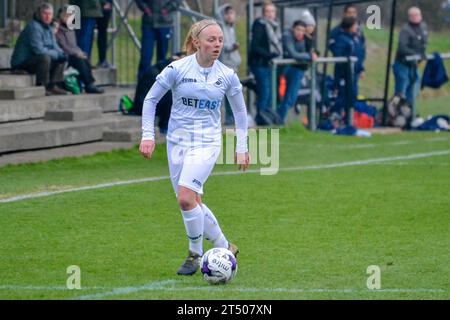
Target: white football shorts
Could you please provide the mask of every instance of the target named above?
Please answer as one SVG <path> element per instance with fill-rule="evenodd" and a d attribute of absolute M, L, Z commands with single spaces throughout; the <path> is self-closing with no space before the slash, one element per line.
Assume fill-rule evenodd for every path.
<path fill-rule="evenodd" d="M 205 183 L 212 171 L 219 155 L 221 151 L 221 146 L 212 145 L 190 146 L 184 146 L 167 141 L 167 150 L 169 169 L 172 185 L 176 195 L 178 195 L 178 186 L 183 186 L 192 190 L 201 195 L 203 194 L 203 187 Z"/>

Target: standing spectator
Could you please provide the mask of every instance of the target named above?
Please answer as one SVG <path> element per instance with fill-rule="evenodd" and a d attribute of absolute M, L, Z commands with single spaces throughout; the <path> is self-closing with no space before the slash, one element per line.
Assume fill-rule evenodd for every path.
<path fill-rule="evenodd" d="M 67 24 L 68 15 L 67 12 L 68 5 L 64 5 L 58 12 L 57 18 L 58 18 L 59 29 L 56 35 L 57 42 L 68 56 L 69 65 L 76 69 L 79 73 L 79 78 L 84 84 L 86 93 L 102 93 L 105 91 L 99 88 L 94 85 L 95 80 L 92 75 L 91 66 L 88 60 L 86 53 L 81 50 L 77 45 L 75 31 L 68 29 Z"/>
<path fill-rule="evenodd" d="M 251 46 L 249 56 L 249 64 L 252 72 L 255 77 L 257 89 L 257 102 L 256 100 L 257 112 L 256 121 L 258 125 L 264 125 L 269 124 L 261 116 L 261 112 L 271 112 L 272 95 L 271 88 L 271 80 L 272 76 L 269 64 L 272 59 L 282 57 L 281 29 L 276 19 L 276 8 L 274 4 L 270 2 L 265 2 L 262 9 L 263 16 L 255 20 L 252 27 L 252 33 Z"/>
<path fill-rule="evenodd" d="M 97 66 L 99 68 L 110 68 L 111 66 L 106 59 L 107 50 L 108 32 L 108 27 L 111 16 L 112 10 L 112 0 L 101 0 L 103 17 L 96 18 L 96 22 L 98 33 L 97 38 L 98 56 L 99 60 Z"/>
<path fill-rule="evenodd" d="M 288 66 L 284 72 L 287 83 L 287 87 L 285 96 L 278 108 L 278 116 L 279 114 L 281 124 L 285 124 L 286 116 L 289 109 L 294 106 L 297 100 L 298 93 L 305 70 L 307 70 L 308 66 L 305 62 L 308 62 L 317 58 L 316 53 L 309 53 L 306 44 L 305 36 L 306 28 L 306 24 L 302 21 L 298 20 L 293 23 L 291 30 L 287 30 L 283 35 L 283 43 L 284 57 L 288 59 L 294 59 L 299 62 L 303 62 L 305 64 Z"/>
<path fill-rule="evenodd" d="M 355 96 L 358 95 L 359 90 L 358 85 L 358 80 L 365 80 L 365 69 L 364 64 L 366 57 L 366 42 L 365 37 L 363 31 L 362 25 L 358 22 L 358 26 L 357 31 L 353 33 L 355 46 L 355 55 L 358 59 L 355 66 Z M 344 31 L 340 24 L 331 30 L 330 34 L 329 47 L 332 53 L 336 56 L 335 53 L 336 42 L 338 38 Z M 353 17 L 358 20 L 358 13 L 357 9 L 354 5 L 348 4 L 344 8 L 343 18 Z"/>
<path fill-rule="evenodd" d="M 237 41 L 236 34 L 235 26 L 236 18 L 236 12 L 232 5 L 228 4 L 224 4 L 219 10 L 219 19 L 223 32 L 224 37 L 223 48 L 219 60 L 227 66 L 231 68 L 237 73 L 241 62 L 241 57 L 239 51 L 239 45 Z M 234 124 L 234 119 L 230 105 L 227 99 L 225 99 L 225 125 L 229 126 Z"/>
<path fill-rule="evenodd" d="M 95 19 L 103 17 L 102 7 L 101 0 L 70 0 L 70 4 L 79 6 L 81 13 L 81 22 L 80 20 L 81 28 L 76 31 L 77 43 L 81 50 L 86 53 L 89 60 L 90 60 L 92 47 L 94 36 L 94 31 L 97 20 Z"/>
<path fill-rule="evenodd" d="M 43 3 L 38 8 L 33 17 L 32 21 L 28 23 L 24 30 L 20 33 L 11 58 L 11 66 L 13 70 L 24 70 L 32 74 L 36 74 L 36 84 L 45 86 L 47 95 L 58 94 L 67 94 L 67 91 L 58 86 L 63 82 L 63 78 L 64 64 L 67 59 L 63 51 L 57 44 L 52 26 L 52 22 L 54 11 L 53 6 L 49 3 Z"/>
<path fill-rule="evenodd" d="M 136 3 L 141 11 L 143 11 L 141 29 L 142 33 L 141 44 L 141 55 L 138 70 L 138 81 L 147 69 L 151 67 L 153 56 L 154 43 L 156 40 L 157 46 L 157 61 L 165 60 L 167 56 L 169 41 L 172 35 L 173 20 L 172 13 L 178 6 L 178 1 L 174 0 L 136 0 Z"/>
<path fill-rule="evenodd" d="M 356 98 L 355 89 L 356 84 L 354 77 L 352 82 L 351 73 L 355 74 L 356 64 L 351 71 L 351 64 L 347 63 L 338 63 L 335 65 L 334 78 L 334 88 L 337 89 L 337 96 L 335 104 L 331 111 L 341 115 L 342 109 L 348 107 L 353 106 Z M 334 57 L 346 57 L 355 56 L 357 51 L 357 45 L 355 39 L 355 34 L 358 29 L 358 24 L 355 17 L 344 17 L 340 26 L 342 31 L 337 36 L 334 45 Z"/>
<path fill-rule="evenodd" d="M 418 70 L 418 65 L 421 61 L 407 61 L 406 57 L 412 55 L 421 55 L 426 61 L 426 50 L 428 39 L 428 34 L 426 25 L 422 20 L 421 10 L 416 7 L 411 7 L 408 11 L 408 23 L 405 24 L 400 31 L 398 45 L 395 62 L 393 68 L 395 79 L 395 95 L 406 99 L 410 106 L 414 109 L 415 99 L 418 93 L 420 84 L 420 76 Z"/>

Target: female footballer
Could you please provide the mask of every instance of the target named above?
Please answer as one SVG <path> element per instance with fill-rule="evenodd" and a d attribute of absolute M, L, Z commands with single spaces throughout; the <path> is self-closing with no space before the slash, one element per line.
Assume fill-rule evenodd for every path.
<path fill-rule="evenodd" d="M 140 152 L 145 158 L 150 159 L 155 148 L 154 122 L 156 105 L 169 89 L 172 93 L 173 103 L 167 132 L 167 152 L 170 176 L 182 215 L 189 243 L 189 254 L 177 273 L 181 275 L 192 275 L 197 271 L 203 251 L 203 237 L 211 242 L 213 246 L 227 248 L 235 254 L 239 252 L 237 246 L 229 242 L 224 235 L 214 214 L 201 200 L 204 184 L 211 173 L 221 150 L 222 138 L 220 106 L 225 94 L 231 105 L 235 120 L 237 141 L 236 150 L 236 164 L 244 171 L 249 167 L 249 158 L 247 142 L 247 113 L 241 84 L 236 73 L 218 60 L 223 46 L 223 32 L 215 20 L 202 20 L 191 26 L 185 42 L 185 49 L 187 56 L 170 64 L 157 76 L 156 81 L 147 94 L 144 102 L 142 120 L 142 140 L 140 146 Z"/>

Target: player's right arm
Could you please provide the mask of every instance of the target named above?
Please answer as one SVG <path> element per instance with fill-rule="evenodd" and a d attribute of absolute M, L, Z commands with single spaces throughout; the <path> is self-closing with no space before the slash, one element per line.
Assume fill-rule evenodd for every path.
<path fill-rule="evenodd" d="M 155 136 L 154 123 L 156 110 L 156 106 L 163 96 L 171 89 L 175 79 L 175 69 L 169 64 L 157 77 L 155 82 L 147 94 L 143 103 L 142 122 L 142 137 L 139 151 L 145 158 L 150 159 L 155 148 Z"/>

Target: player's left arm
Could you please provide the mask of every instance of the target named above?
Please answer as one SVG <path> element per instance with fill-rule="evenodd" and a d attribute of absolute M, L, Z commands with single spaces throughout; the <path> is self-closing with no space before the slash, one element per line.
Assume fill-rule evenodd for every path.
<path fill-rule="evenodd" d="M 248 168 L 250 161 L 248 150 L 248 146 L 247 139 L 248 135 L 247 122 L 247 112 L 245 102 L 242 91 L 242 86 L 236 73 L 235 72 L 231 79 L 231 82 L 226 94 L 229 101 L 234 116 L 235 122 L 235 127 L 237 140 L 236 151 L 236 162 L 241 170 L 245 171 Z"/>

